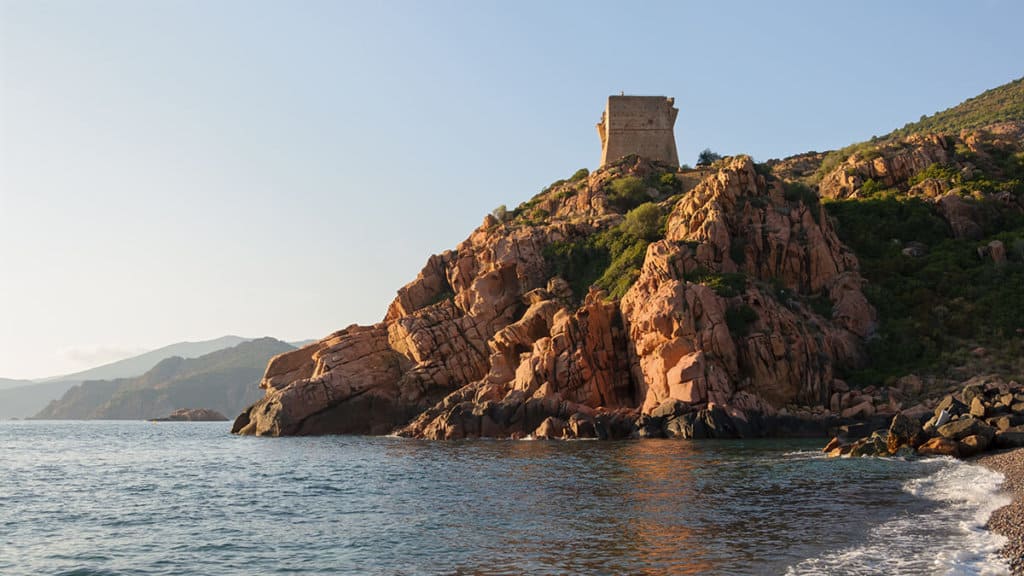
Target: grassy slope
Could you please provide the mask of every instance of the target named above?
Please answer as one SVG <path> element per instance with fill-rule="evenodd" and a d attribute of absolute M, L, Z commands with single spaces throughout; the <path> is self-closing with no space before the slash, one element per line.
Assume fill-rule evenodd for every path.
<path fill-rule="evenodd" d="M 909 123 L 903 127 L 892 132 L 888 137 L 905 137 L 912 134 L 929 133 L 951 134 L 966 129 L 974 129 L 1005 121 L 1024 121 L 1024 77 L 998 87 L 991 89 L 956 106 L 929 116 L 924 116 L 917 122 Z"/>

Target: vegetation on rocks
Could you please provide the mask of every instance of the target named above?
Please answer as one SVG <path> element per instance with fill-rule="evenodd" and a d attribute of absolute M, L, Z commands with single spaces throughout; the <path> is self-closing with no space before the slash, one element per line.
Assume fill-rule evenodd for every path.
<path fill-rule="evenodd" d="M 998 350 L 1016 345 L 1017 350 L 1006 350 L 1019 356 L 1024 353 L 1018 332 L 1024 325 L 1024 255 L 1008 250 L 1006 263 L 997 266 L 991 259 L 979 257 L 978 247 L 999 239 L 1008 247 L 1024 241 L 1024 221 L 993 229 L 981 240 L 955 239 L 933 205 L 919 199 L 890 197 L 878 199 L 837 201 L 825 204 L 830 214 L 836 220 L 839 237 L 854 249 L 866 279 L 865 294 L 879 312 L 879 329 L 876 337 L 869 342 L 871 368 L 847 376 L 856 384 L 877 384 L 910 372 L 933 371 L 941 372 L 964 363 L 970 350 L 980 346 Z M 910 241 L 927 245 L 926 254 L 915 257 L 906 256 L 902 250 Z"/>
<path fill-rule="evenodd" d="M 562 277 L 568 281 L 576 298 L 581 301 L 592 285 L 607 291 L 610 298 L 621 298 L 637 278 L 649 243 L 664 234 L 662 229 L 664 218 L 657 204 L 646 202 L 629 211 L 621 224 L 598 233 L 571 241 L 552 243 L 543 253 L 551 268 L 552 275 Z"/>

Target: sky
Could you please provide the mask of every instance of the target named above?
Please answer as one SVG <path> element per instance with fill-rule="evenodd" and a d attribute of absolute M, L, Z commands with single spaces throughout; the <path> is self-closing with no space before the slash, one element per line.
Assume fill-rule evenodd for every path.
<path fill-rule="evenodd" d="M 378 323 L 398 288 L 415 277 L 430 254 L 453 248 L 497 205 L 516 206 L 551 182 L 600 163 L 600 143 L 595 127 L 610 93 L 674 96 L 679 112 L 675 130 L 681 162 L 693 164 L 703 148 L 765 160 L 813 150 L 829 150 L 881 134 L 1024 75 L 1024 4 L 1018 1 L 790 2 L 413 1 L 387 2 L 216 0 L 0 0 L 0 378 L 38 378 L 76 371 L 178 341 L 208 339 L 227 334 L 295 340 L 321 337 L 354 323 Z"/>

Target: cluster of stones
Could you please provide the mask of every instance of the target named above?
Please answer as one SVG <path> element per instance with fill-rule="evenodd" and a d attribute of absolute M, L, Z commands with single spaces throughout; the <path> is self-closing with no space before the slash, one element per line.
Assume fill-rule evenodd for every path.
<path fill-rule="evenodd" d="M 996 381 L 984 383 L 969 383 L 958 393 L 945 396 L 931 412 L 918 417 L 902 412 L 895 415 L 887 429 L 875 430 L 868 435 L 855 440 L 847 436 L 835 436 L 823 449 L 830 457 L 939 455 L 968 458 L 991 449 L 1024 447 L 1024 386 L 1012 381 L 1008 383 Z"/>

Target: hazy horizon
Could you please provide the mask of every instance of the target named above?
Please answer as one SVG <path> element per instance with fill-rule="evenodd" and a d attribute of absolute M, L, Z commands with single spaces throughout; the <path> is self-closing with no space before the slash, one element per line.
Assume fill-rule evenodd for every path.
<path fill-rule="evenodd" d="M 750 154 L 757 160 L 836 148 L 879 135 L 1022 76 L 1024 5 L 1010 1 L 871 3 L 848 5 L 732 3 L 725 10 L 708 3 L 651 2 L 630 8 L 612 2 L 394 2 L 377 4 L 341 2 L 39 2 L 0 0 L 0 378 L 37 378 L 70 373 L 180 341 L 206 340 L 229 334 L 293 341 L 321 337 L 350 324 L 380 322 L 397 288 L 414 278 L 430 255 L 456 246 L 496 205 L 516 206 L 553 181 L 599 163 L 600 145 L 595 128 L 608 95 L 622 92 L 676 97 L 679 160 L 693 164 L 700 149 Z"/>

